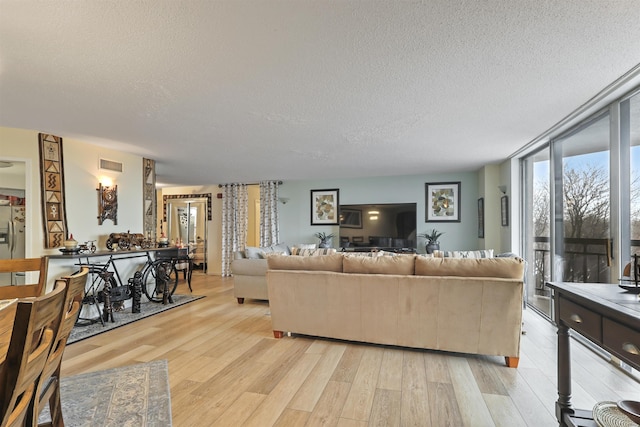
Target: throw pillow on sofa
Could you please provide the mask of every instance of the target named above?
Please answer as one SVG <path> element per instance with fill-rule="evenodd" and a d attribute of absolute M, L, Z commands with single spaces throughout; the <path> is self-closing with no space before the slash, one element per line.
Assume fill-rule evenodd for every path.
<path fill-rule="evenodd" d="M 270 253 L 278 253 L 288 255 L 291 253 L 287 245 L 283 243 L 278 243 L 278 244 L 266 247 L 251 247 L 249 246 L 245 247 L 245 253 L 247 258 L 252 259 L 261 259 L 265 258 L 265 254 Z"/>
<path fill-rule="evenodd" d="M 298 245 L 293 245 L 295 246 L 291 249 L 293 250 L 297 248 L 298 249 L 315 249 L 317 248 L 317 244 L 296 244 Z"/>
<path fill-rule="evenodd" d="M 337 252 L 335 248 L 309 249 L 302 249 L 295 247 L 291 250 L 291 255 L 304 256 L 321 256 L 333 254 Z"/>
<path fill-rule="evenodd" d="M 487 250 L 465 251 L 445 251 L 437 250 L 433 252 L 433 256 L 437 258 L 469 258 L 473 259 L 488 258 L 494 258 L 494 252 L 492 248 Z"/>
<path fill-rule="evenodd" d="M 378 257 L 383 256 L 389 254 L 389 253 L 382 251 L 371 251 L 367 252 L 353 252 L 345 253 L 344 256 L 347 257 Z"/>
<path fill-rule="evenodd" d="M 246 246 L 248 247 L 245 247 L 245 252 L 246 258 L 251 259 L 261 259 L 265 257 L 263 255 L 264 251 L 262 248 L 255 247 Z"/>

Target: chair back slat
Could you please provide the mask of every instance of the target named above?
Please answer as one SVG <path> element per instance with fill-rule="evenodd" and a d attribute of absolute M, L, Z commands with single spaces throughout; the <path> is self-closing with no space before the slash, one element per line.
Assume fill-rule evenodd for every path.
<path fill-rule="evenodd" d="M 0 301 L 0 365 L 4 362 L 8 349 L 12 333 L 15 317 L 17 305 L 17 299 L 7 300 Z M 0 373 L 3 370 L 0 366 Z"/>
<path fill-rule="evenodd" d="M 0 413 L 3 417 L 0 421 L 0 427 L 23 425 L 34 395 L 36 386 L 36 381 L 42 372 L 58 330 L 63 313 L 66 285 L 60 285 L 51 292 L 37 298 L 18 301 L 14 325 L 8 350 L 1 374 L 3 380 L 0 384 Z"/>
<path fill-rule="evenodd" d="M 39 258 L 11 259 L 4 260 L 0 260 L 0 273 L 31 272 L 39 272 L 38 283 L 12 286 L 0 286 L 0 299 L 7 299 L 33 297 L 43 295 L 46 287 L 49 257 L 43 257 Z"/>
<path fill-rule="evenodd" d="M 65 294 L 64 311 L 60 325 L 49 355 L 39 379 L 34 397 L 34 406 L 27 418 L 27 425 L 37 426 L 38 417 L 49 401 L 50 414 L 53 426 L 63 426 L 59 389 L 60 381 L 60 369 L 67 340 L 76 322 L 80 312 L 85 291 L 85 287 L 89 270 L 85 265 L 81 270 L 74 275 L 62 277 L 56 281 L 56 286 L 66 286 Z"/>

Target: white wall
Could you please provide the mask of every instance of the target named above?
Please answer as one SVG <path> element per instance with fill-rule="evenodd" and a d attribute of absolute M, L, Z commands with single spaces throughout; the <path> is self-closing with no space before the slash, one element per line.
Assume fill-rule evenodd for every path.
<path fill-rule="evenodd" d="M 501 237 L 501 215 L 500 206 L 502 194 L 498 188 L 500 184 L 500 169 L 498 165 L 488 165 L 479 170 L 479 184 L 478 189 L 480 197 L 484 198 L 484 229 L 485 235 L 484 239 L 479 238 L 479 247 L 485 249 L 492 249 L 497 253 L 504 252 Z"/>
<path fill-rule="evenodd" d="M 521 223 L 521 204 L 522 196 L 520 186 L 520 168 L 518 159 L 510 159 L 500 164 L 500 184 L 507 186 L 507 194 L 509 197 L 509 227 L 501 227 L 501 240 L 503 249 L 506 253 L 508 251 L 525 256 L 521 252 L 523 236 L 519 231 L 522 230 Z"/>
<path fill-rule="evenodd" d="M 445 233 L 440 239 L 442 250 L 470 250 L 478 248 L 477 225 L 478 174 L 474 171 L 465 173 L 404 176 L 325 180 L 285 181 L 280 188 L 280 196 L 289 198 L 288 203 L 280 206 L 281 241 L 291 245 L 299 243 L 319 243 L 314 236 L 315 232 L 339 233 L 339 226 L 310 226 L 310 189 L 339 189 L 339 204 L 394 203 L 417 202 L 417 232 L 420 233 L 435 228 Z M 425 183 L 461 181 L 461 222 L 425 223 Z M 418 250 L 424 253 L 424 242 L 421 238 L 418 243 Z M 334 246 L 339 242 L 334 239 Z"/>
<path fill-rule="evenodd" d="M 143 233 L 143 210 L 142 157 L 115 151 L 69 139 L 63 139 L 65 188 L 68 230 L 79 243 L 90 240 L 97 240 L 98 249 L 106 249 L 106 241 L 110 233 L 119 233 L 129 231 L 133 233 Z M 110 219 L 105 220 L 102 225 L 98 225 L 98 184 L 104 176 L 110 178 L 114 184 L 118 186 L 118 200 L 117 225 Z M 123 164 L 123 172 L 119 173 L 102 170 L 98 168 L 100 158 L 116 161 Z"/>

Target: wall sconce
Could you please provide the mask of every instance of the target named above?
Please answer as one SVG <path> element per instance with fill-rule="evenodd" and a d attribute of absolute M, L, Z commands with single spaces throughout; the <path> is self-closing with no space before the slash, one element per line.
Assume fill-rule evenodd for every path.
<path fill-rule="evenodd" d="M 501 185 L 499 186 L 498 187 L 498 188 L 503 195 L 506 195 L 507 188 L 506 185 Z"/>
<path fill-rule="evenodd" d="M 278 200 L 280 202 L 283 204 L 287 204 L 289 202 L 290 198 L 286 197 L 279 197 Z"/>
<path fill-rule="evenodd" d="M 117 185 L 111 185 L 107 186 L 100 183 L 97 189 L 98 193 L 98 221 L 99 225 L 103 224 L 104 220 L 111 219 L 116 226 L 117 224 L 117 208 L 118 204 L 117 199 Z"/>
<path fill-rule="evenodd" d="M 378 220 L 379 216 L 379 211 L 373 210 L 369 211 L 368 210 L 369 220 L 373 221 Z"/>

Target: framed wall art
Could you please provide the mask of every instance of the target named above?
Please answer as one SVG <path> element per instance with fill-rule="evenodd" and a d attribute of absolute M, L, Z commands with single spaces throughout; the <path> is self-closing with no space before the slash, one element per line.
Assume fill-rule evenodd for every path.
<path fill-rule="evenodd" d="M 505 195 L 501 197 L 501 225 L 504 226 L 508 226 L 509 224 L 509 216 L 508 201 L 508 197 L 509 196 Z"/>
<path fill-rule="evenodd" d="M 425 222 L 461 222 L 460 200 L 461 182 L 442 182 L 440 183 L 425 183 L 425 208 L 426 206 Z"/>
<path fill-rule="evenodd" d="M 484 198 L 479 198 L 478 201 L 478 238 L 483 238 L 485 237 L 484 226 Z"/>
<path fill-rule="evenodd" d="M 311 190 L 311 225 L 339 225 L 339 189 L 328 189 L 326 190 Z"/>

